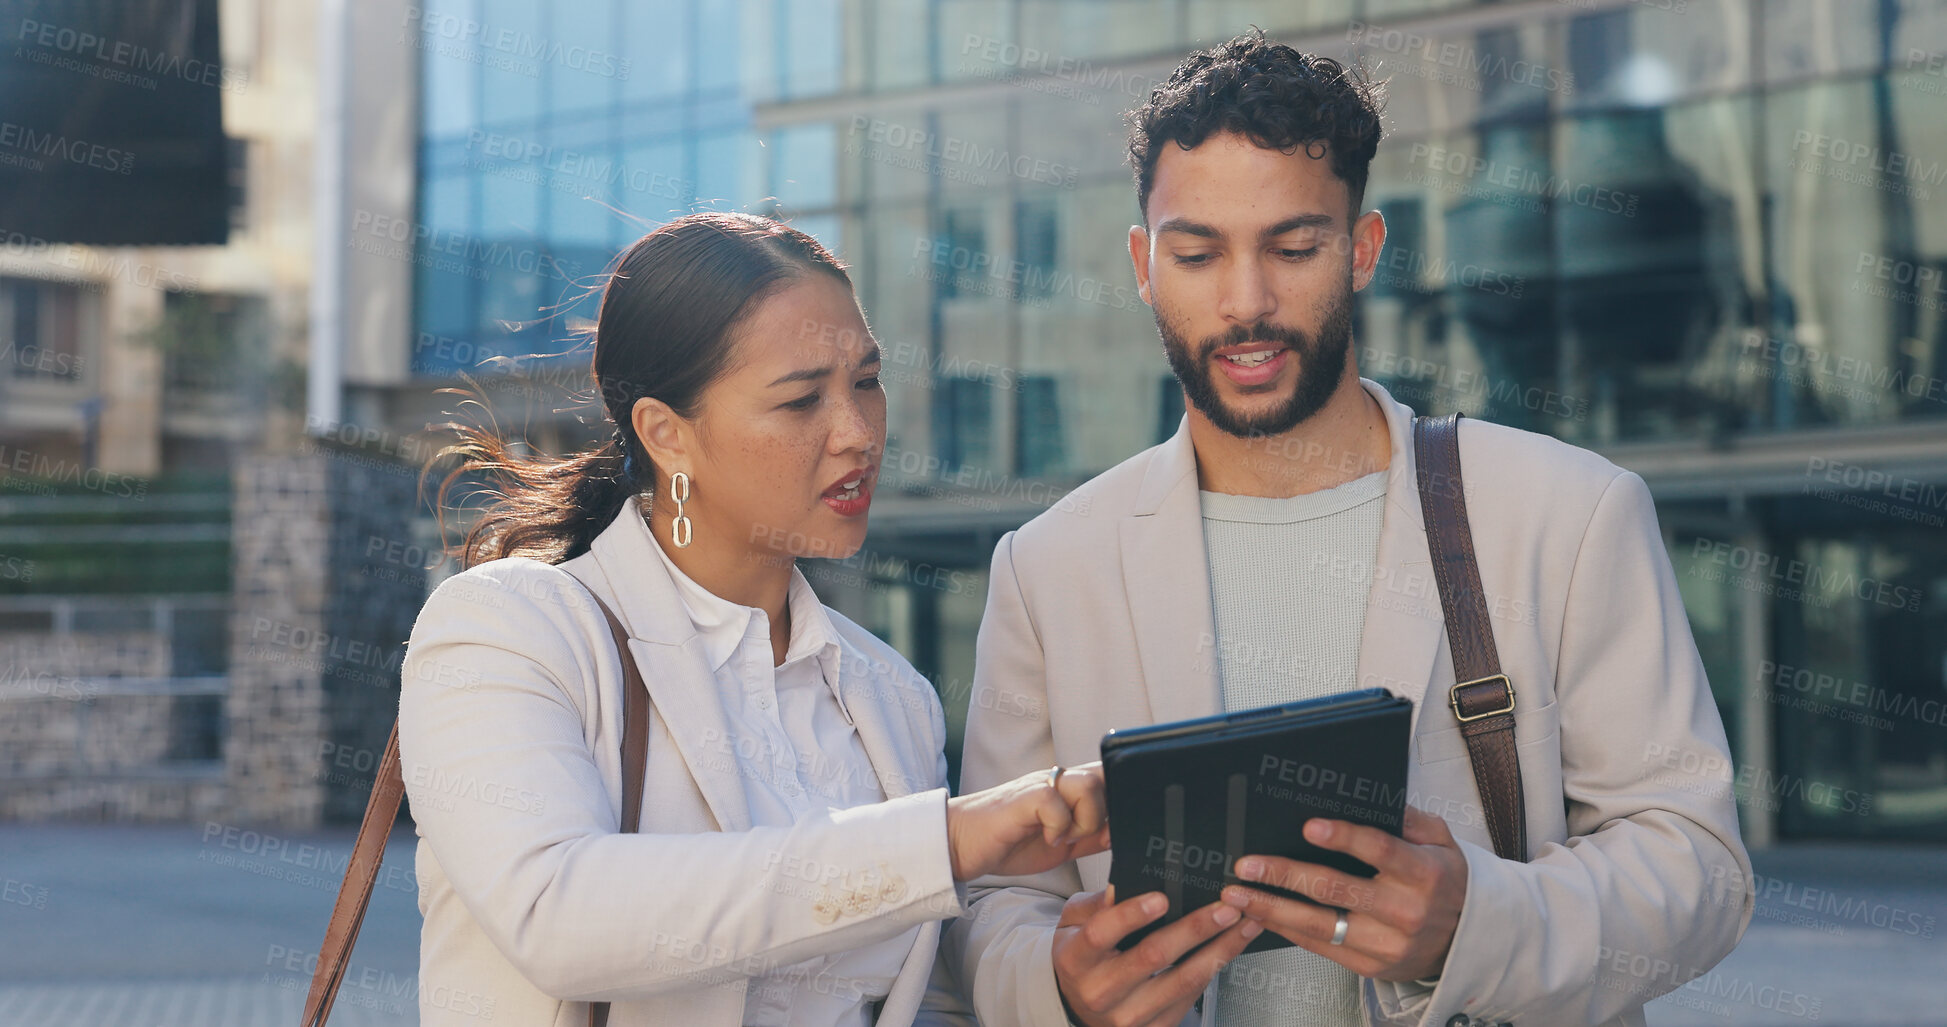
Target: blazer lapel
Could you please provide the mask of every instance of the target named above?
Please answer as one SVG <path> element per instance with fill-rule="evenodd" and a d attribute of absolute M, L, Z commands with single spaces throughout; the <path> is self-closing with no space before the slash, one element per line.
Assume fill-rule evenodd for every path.
<path fill-rule="evenodd" d="M 845 668 L 874 666 L 874 662 L 862 654 L 849 652 L 840 662 L 840 692 L 856 733 L 887 799 L 897 798 L 934 785 L 930 776 L 936 767 L 930 763 L 921 766 L 907 741 L 913 736 L 905 724 L 889 721 L 897 707 L 875 688 L 864 672 L 846 673 Z M 884 688 L 898 687 L 888 681 Z"/>
<path fill-rule="evenodd" d="M 615 612 L 631 634 L 630 652 L 637 661 L 652 702 L 652 709 L 667 729 L 721 830 L 740 831 L 750 828 L 750 818 L 732 731 L 712 671 L 688 614 L 659 555 L 635 504 L 631 501 L 591 545 L 591 552 L 616 601 Z"/>
<path fill-rule="evenodd" d="M 1382 687 L 1410 700 L 1414 704 L 1413 721 L 1415 738 L 1444 635 L 1443 617 L 1420 507 L 1412 442 L 1412 410 L 1396 401 L 1377 383 L 1360 379 L 1385 413 L 1392 442 L 1385 508 L 1368 597 L 1358 664 L 1359 687 Z"/>
<path fill-rule="evenodd" d="M 674 742 L 722 832 L 746 831 L 751 825 L 747 801 L 739 771 L 736 742 L 720 700 L 713 673 L 702 651 L 700 639 L 694 634 L 679 646 L 632 638 L 629 646 L 641 669 L 654 708 Z"/>
<path fill-rule="evenodd" d="M 1215 714 L 1222 709 L 1217 650 L 1194 455 L 1186 420 L 1174 437 L 1154 452 L 1132 515 L 1123 518 L 1119 524 L 1124 591 L 1128 599 L 1153 724 Z"/>

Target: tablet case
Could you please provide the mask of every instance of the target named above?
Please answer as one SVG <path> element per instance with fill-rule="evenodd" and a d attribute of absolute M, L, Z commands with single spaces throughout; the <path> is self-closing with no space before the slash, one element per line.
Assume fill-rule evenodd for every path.
<path fill-rule="evenodd" d="M 1303 823 L 1315 815 L 1377 826 L 1397 836 L 1403 827 L 1412 703 L 1381 689 L 1365 689 L 1303 701 L 1109 733 L 1100 743 L 1112 834 L 1111 880 L 1118 902 L 1152 891 L 1164 892 L 1171 904 L 1166 915 L 1125 937 L 1119 947 L 1127 950 L 1150 932 L 1220 898 L 1223 886 L 1242 883 L 1233 873 L 1237 858 L 1252 854 L 1275 855 L 1328 866 L 1366 878 L 1376 871 L 1353 857 L 1314 846 L 1302 838 Z M 1285 947 L 1292 943 L 1266 930 L 1245 951 L 1252 952 Z M 1303 897 L 1273 886 L 1253 885 L 1294 899 Z"/>

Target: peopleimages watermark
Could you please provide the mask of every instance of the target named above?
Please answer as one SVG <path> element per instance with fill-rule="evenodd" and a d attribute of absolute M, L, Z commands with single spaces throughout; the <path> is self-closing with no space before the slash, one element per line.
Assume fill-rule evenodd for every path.
<path fill-rule="evenodd" d="M 1894 81 L 1904 88 L 1936 95 L 1947 94 L 1947 53 L 1925 51 L 1917 48 L 1908 48 L 1903 69 L 1914 74 L 1893 77 Z"/>
<path fill-rule="evenodd" d="M 1346 41 L 1376 50 L 1416 59 L 1404 69 L 1406 74 L 1480 92 L 1483 79 L 1495 79 L 1567 95 L 1572 93 L 1575 84 L 1573 74 L 1538 62 L 1484 52 L 1469 44 L 1446 42 L 1416 32 L 1352 21 L 1348 23 Z"/>
<path fill-rule="evenodd" d="M 1096 279 L 1054 267 L 1012 259 L 1002 260 L 985 251 L 952 244 L 946 240 L 921 236 L 915 238 L 908 275 L 935 282 L 952 281 L 960 291 L 1006 298 L 1026 307 L 1047 308 L 1055 295 L 1071 296 L 1078 301 L 1117 310 L 1133 309 L 1143 304 L 1139 294 L 1127 284 Z"/>
<path fill-rule="evenodd" d="M 1925 592 L 1920 588 L 1898 584 L 1849 570 L 1833 570 L 1811 563 L 1720 540 L 1698 537 L 1693 544 L 1691 574 L 1710 581 L 1720 581 L 1763 594 L 1824 606 L 1830 596 L 1849 596 L 1897 610 L 1920 613 Z M 1703 565 L 1706 561 L 1718 565 L 1715 569 Z"/>
<path fill-rule="evenodd" d="M 862 115 L 855 115 L 851 125 L 852 140 L 847 143 L 846 152 L 852 156 L 864 153 L 860 137 L 883 148 L 874 156 L 883 163 L 898 163 L 884 158 L 905 152 L 917 158 L 903 165 L 913 170 L 948 172 L 953 169 L 938 169 L 941 163 L 956 165 L 976 171 L 1009 176 L 1032 183 L 1068 188 L 1075 186 L 1079 172 L 1077 168 L 952 135 L 932 132 Z M 974 185 L 988 184 L 983 176 L 975 175 L 964 179 Z"/>
<path fill-rule="evenodd" d="M 1547 199 L 1632 218 L 1636 217 L 1641 196 L 1586 182 L 1581 182 L 1526 167 L 1467 154 L 1436 145 L 1417 143 L 1410 150 L 1409 161 L 1416 165 L 1424 163 L 1428 171 L 1414 170 L 1408 172 L 1408 182 L 1539 213 L 1545 208 L 1538 200 Z M 1433 171 L 1486 183 L 1499 189 L 1476 189 L 1464 183 L 1442 181 L 1428 172 Z"/>
<path fill-rule="evenodd" d="M 82 705 L 92 705 L 102 692 L 102 686 L 95 680 L 72 677 L 54 673 L 44 668 L 32 670 L 26 661 L 18 660 L 11 661 L 5 671 L 0 671 L 0 695 L 9 698 L 42 698 L 69 701 Z M 0 570 L 0 581 L 5 579 L 5 572 Z"/>
<path fill-rule="evenodd" d="M 1375 262 L 1375 276 L 1396 288 L 1418 290 L 1431 281 L 1510 298 L 1521 298 L 1525 287 L 1525 278 L 1469 262 L 1458 261 L 1403 247 L 1386 247 Z"/>
<path fill-rule="evenodd" d="M 511 354 L 503 351 L 511 348 L 512 338 L 497 338 L 484 342 L 420 331 L 415 336 L 413 351 L 415 366 L 425 363 L 458 368 L 468 375 L 481 391 L 540 399 L 575 400 L 598 389 L 599 384 L 593 376 L 585 354 L 575 352 Z"/>
<path fill-rule="evenodd" d="M 56 244 L 44 238 L 0 228 L 0 252 L 49 261 L 74 275 L 73 286 L 89 290 L 98 290 L 104 281 L 119 280 L 141 287 L 188 293 L 200 292 L 200 280 L 149 261 L 137 260 L 125 250 L 106 251 L 87 246 Z"/>
<path fill-rule="evenodd" d="M 1648 999 L 1663 996 L 1663 1002 L 1728 1018 L 1734 1013 L 1728 1001 L 1775 1013 L 1817 1021 L 1824 1007 L 1821 998 L 1773 984 L 1744 979 L 1724 971 L 1721 967 L 1687 966 L 1671 961 L 1665 956 L 1599 945 L 1596 968 L 1588 979 L 1604 990 L 1618 991 Z"/>
<path fill-rule="evenodd" d="M 540 36 L 523 29 L 490 25 L 474 18 L 407 6 L 403 13 L 401 42 L 407 42 L 424 51 L 537 78 L 540 65 L 549 64 L 620 81 L 629 80 L 633 59 L 588 46 Z"/>
<path fill-rule="evenodd" d="M 330 421 L 308 413 L 306 420 L 306 439 L 312 442 L 332 442 L 364 452 L 411 464 L 419 464 L 430 458 L 443 444 L 439 440 L 398 434 L 382 428 L 345 421 Z"/>
<path fill-rule="evenodd" d="M 376 643 L 264 616 L 253 618 L 249 645 L 244 647 L 245 653 L 263 661 L 293 664 L 340 676 L 371 678 L 375 684 L 388 684 L 395 679 L 404 657 L 404 645 Z"/>
<path fill-rule="evenodd" d="M 1855 262 L 1855 279 L 1850 287 L 1850 291 L 1912 305 L 1928 310 L 1938 310 L 1947 296 L 1947 278 L 1943 278 L 1941 269 L 1930 264 L 1891 257 L 1861 250 Z M 1867 282 L 1863 276 L 1869 276 L 1877 281 Z"/>
<path fill-rule="evenodd" d="M 751 526 L 750 542 L 763 542 L 773 553 L 753 558 L 772 566 L 789 565 L 802 557 L 825 561 L 814 569 L 820 583 L 870 589 L 908 585 L 954 594 L 972 594 L 978 582 L 972 572 L 908 559 L 894 554 L 883 554 L 864 548 L 843 556 L 829 539 L 780 526 L 759 523 Z"/>
<path fill-rule="evenodd" d="M 1714 800 L 1730 797 L 1740 804 L 1777 812 L 1785 799 L 1796 799 L 1808 805 L 1861 816 L 1872 813 L 1875 795 L 1748 764 L 1734 768 L 1726 757 L 1718 752 L 1703 753 L 1650 740 L 1644 747 L 1644 761 L 1651 766 L 1680 774 L 1653 772 L 1651 776 L 1656 783 Z"/>
<path fill-rule="evenodd" d="M 31 372 L 36 375 L 73 379 L 80 376 L 84 362 L 80 355 L 31 344 L 18 344 L 10 339 L 0 349 L 0 363 L 13 365 L 16 374 Z"/>
<path fill-rule="evenodd" d="M 1947 728 L 1947 701 L 1898 692 L 1803 667 L 1762 660 L 1759 669 L 1759 678 L 1777 702 L 1811 700 L 1835 705 L 1854 716 L 1844 717 L 1885 729 L 1893 726 L 1891 722 L 1867 714 L 1882 713 L 1920 724 Z"/>
<path fill-rule="evenodd" d="M 1830 458 L 1815 456 L 1808 459 L 1803 493 L 1855 509 L 1937 527 L 1947 525 L 1947 488 L 1917 479 L 1896 477 L 1885 471 Z"/>
<path fill-rule="evenodd" d="M 463 800 L 536 816 L 545 812 L 546 798 L 542 793 L 471 774 L 450 772 L 441 766 L 419 761 L 407 760 L 402 763 L 402 777 L 411 790 L 414 802 L 422 808 L 450 811 Z"/>
<path fill-rule="evenodd" d="M 337 1007 L 360 1007 L 392 1017 L 413 1016 L 419 1007 L 430 1007 L 484 1020 L 493 1020 L 497 1001 L 486 993 L 475 993 L 445 984 L 435 984 L 423 988 L 417 974 L 401 975 L 395 972 L 347 962 L 341 971 Z M 262 982 L 278 990 L 303 994 L 318 970 L 320 953 L 273 944 L 267 950 Z"/>
<path fill-rule="evenodd" d="M 878 375 L 885 385 L 905 384 L 929 388 L 939 379 L 974 381 L 1001 391 L 1021 392 L 1025 382 L 1014 368 L 966 356 L 934 353 L 908 339 L 880 346 L 882 361 Z M 862 334 L 853 328 L 807 317 L 801 324 L 799 339 L 818 351 L 815 358 L 823 358 L 832 350 L 851 347 L 861 342 Z"/>
<path fill-rule="evenodd" d="M 1538 386 L 1525 386 L 1517 381 L 1449 365 L 1438 361 L 1361 346 L 1357 354 L 1359 372 L 1377 378 L 1384 375 L 1389 388 L 1396 392 L 1416 392 L 1429 397 L 1436 388 L 1455 396 L 1470 396 L 1560 419 L 1586 421 L 1591 407 L 1590 400 Z"/>
<path fill-rule="evenodd" d="M 546 249 L 524 247 L 362 209 L 353 213 L 347 246 L 356 251 L 485 281 L 493 267 L 571 282 L 579 269 L 575 262 L 565 262 Z"/>
<path fill-rule="evenodd" d="M 155 49 L 144 44 L 103 36 L 89 31 L 23 18 L 17 31 L 15 57 L 153 91 L 160 76 L 237 92 L 249 85 L 247 73 L 212 62 Z"/>
<path fill-rule="evenodd" d="M 1768 337 L 1754 330 L 1744 336 L 1742 359 L 1759 362 L 1755 370 L 1759 376 L 1777 378 L 1791 384 L 1818 388 L 1835 394 L 1863 400 L 1875 400 L 1885 393 L 1895 393 L 1909 398 L 1947 403 L 1947 380 L 1922 373 L 1911 372 L 1863 357 L 1835 354 L 1831 349 Z M 1858 388 L 1833 383 L 1848 383 Z"/>
<path fill-rule="evenodd" d="M 1684 14 L 1688 12 L 1689 0 L 1626 0 L 1627 3 L 1655 10 L 1661 10 L 1676 14 Z M 1558 0 L 1562 5 L 1592 10 L 1598 6 L 1598 0 Z"/>
<path fill-rule="evenodd" d="M 46 165 L 32 157 L 44 158 L 58 165 L 69 164 L 128 175 L 133 171 L 135 157 L 130 151 L 69 137 L 56 132 L 41 131 L 9 121 L 0 121 L 0 148 L 19 151 L 15 154 L 0 153 L 0 161 L 36 172 L 46 170 Z"/>
<path fill-rule="evenodd" d="M 45 910 L 49 893 L 48 888 L 20 881 L 9 877 L 0 882 L 0 902 L 40 910 Z"/>
<path fill-rule="evenodd" d="M 1117 93 L 1132 99 L 1141 99 L 1162 82 L 1118 67 L 1095 64 L 1088 60 L 1066 56 L 1001 39 L 967 33 L 961 47 L 962 71 L 972 76 L 1010 82 L 1023 88 L 1099 106 L 1101 90 Z M 976 52 L 980 63 L 970 65 L 965 59 Z"/>
<path fill-rule="evenodd" d="M 0 442 L 0 472 L 7 472 L 9 476 L 0 478 L 0 490 L 14 489 L 51 495 L 53 485 L 72 485 L 109 496 L 139 500 L 146 498 L 149 485 L 148 479 L 137 478 L 59 458 L 31 450 L 15 448 Z M 12 474 L 27 475 L 29 479 L 16 484 Z"/>
<path fill-rule="evenodd" d="M 897 471 L 899 482 L 907 491 L 914 491 L 914 480 L 936 482 L 959 489 L 1085 516 L 1091 505 L 1091 497 L 1076 498 L 1070 489 L 1038 479 L 1020 477 L 968 464 L 948 465 L 940 455 L 888 445 L 881 462 L 882 475 Z"/>
<path fill-rule="evenodd" d="M 1926 185 L 1939 185 L 1947 181 L 1947 165 L 1939 161 L 1929 162 L 1912 154 L 1883 150 L 1878 146 L 1800 129 L 1795 133 L 1792 148 L 1794 156 L 1786 161 L 1789 169 L 1926 200 L 1931 195 Z M 1803 150 L 1809 150 L 1809 158 L 1798 155 Z"/>
<path fill-rule="evenodd" d="M 1847 924 L 1884 930 L 1895 934 L 1931 939 L 1937 927 L 1937 917 L 1863 896 L 1849 894 L 1758 873 L 1747 876 L 1738 868 L 1713 865 L 1710 871 L 1712 904 L 1741 906 L 1748 888 L 1755 900 L 1754 916 L 1837 935 L 1847 934 Z"/>
<path fill-rule="evenodd" d="M 342 881 L 351 857 L 350 849 L 341 851 L 256 830 L 210 821 L 205 824 L 198 860 L 306 887 L 334 891 Z M 375 884 L 396 890 L 417 893 L 417 880 L 411 868 L 387 865 L 378 871 Z"/>
<path fill-rule="evenodd" d="M 628 192 L 672 200 L 684 200 L 693 193 L 693 183 L 645 168 L 633 166 L 609 154 L 558 147 L 518 136 L 475 129 L 468 132 L 464 166 L 520 181 L 547 185 L 557 191 L 574 192 L 586 185 L 597 185 Z"/>
<path fill-rule="evenodd" d="M 25 558 L 0 554 L 0 581 L 33 582 L 35 574 L 35 561 Z"/>

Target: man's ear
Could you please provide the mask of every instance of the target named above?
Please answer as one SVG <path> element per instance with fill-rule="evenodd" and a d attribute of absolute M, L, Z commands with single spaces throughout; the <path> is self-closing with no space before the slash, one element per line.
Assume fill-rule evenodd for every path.
<path fill-rule="evenodd" d="M 653 463 L 661 480 L 677 471 L 694 472 L 696 442 L 693 427 L 661 400 L 643 396 L 631 410 L 631 426 Z"/>
<path fill-rule="evenodd" d="M 1150 260 L 1149 247 L 1149 237 L 1145 227 L 1141 225 L 1132 225 L 1129 231 L 1129 249 L 1140 297 L 1147 304 L 1154 306 L 1149 283 Z"/>
<path fill-rule="evenodd" d="M 1386 235 L 1386 228 L 1382 213 L 1376 209 L 1364 213 L 1354 222 L 1351 233 L 1353 249 L 1353 286 L 1355 291 L 1364 289 L 1374 276 L 1378 259 L 1383 248 Z"/>

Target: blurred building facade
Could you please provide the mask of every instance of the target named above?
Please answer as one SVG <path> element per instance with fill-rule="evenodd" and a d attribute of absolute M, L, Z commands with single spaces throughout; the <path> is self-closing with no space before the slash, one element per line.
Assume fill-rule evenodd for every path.
<path fill-rule="evenodd" d="M 146 474 L 235 463 L 223 455 L 298 418 L 299 453 L 327 445 L 346 467 L 422 461 L 455 400 L 438 390 L 471 382 L 504 428 L 542 451 L 566 451 L 598 436 L 580 341 L 608 260 L 643 231 L 694 208 L 745 209 L 789 218 L 846 259 L 885 354 L 891 434 L 866 554 L 807 566 L 828 600 L 891 640 L 937 683 L 956 727 L 967 704 L 988 562 L 995 540 L 1088 478 L 1175 431 L 1183 406 L 1128 268 L 1125 234 L 1137 217 L 1121 119 L 1186 52 L 1256 26 L 1297 47 L 1365 63 L 1389 84 L 1387 130 L 1365 196 L 1390 228 L 1378 277 L 1359 299 L 1355 337 L 1360 370 L 1424 412 L 1463 411 L 1592 447 L 1646 477 L 1735 754 L 1749 839 L 1947 839 L 1947 203 L 1947 3 L 1942 0 L 1349 0 L 1069 3 L 1016 0 L 778 0 L 560 3 L 445 0 L 428 4 L 278 6 L 322 30 L 298 44 L 252 5 L 225 3 L 225 49 L 275 37 L 279 69 L 318 65 L 308 80 L 225 104 L 226 131 L 250 145 L 250 222 L 218 250 L 172 252 L 208 293 L 262 296 L 259 313 L 193 309 L 176 320 L 269 325 L 298 385 L 221 385 L 208 402 L 257 403 L 273 421 L 168 403 L 160 361 L 128 341 L 168 320 L 150 313 L 73 331 L 77 357 L 114 356 L 77 379 L 8 369 L 0 430 L 64 456 L 82 466 Z M 415 522 L 342 529 L 324 579 L 342 594 L 346 574 L 421 589 L 437 535 L 424 510 Z M 157 408 L 111 443 L 65 405 L 148 381 L 116 416 Z M 41 283 L 72 279 L 9 243 L 0 274 Z M 230 736 L 235 670 L 212 665 L 215 728 Z M 167 286 L 76 312 L 82 326 L 130 304 L 167 308 Z M 382 650 L 393 640 L 340 614 L 338 634 Z M 382 678 L 397 671 L 381 656 L 338 669 Z M 228 652 L 252 660 L 239 641 L 257 626 L 232 619 Z M 289 591 L 245 567 L 257 596 Z"/>
<path fill-rule="evenodd" d="M 428 8 L 424 38 L 452 42 L 453 61 L 427 60 L 419 210 L 428 236 L 466 238 L 484 252 L 544 251 L 556 270 L 527 274 L 509 257 L 418 270 L 414 377 L 439 382 L 486 355 L 565 352 L 592 273 L 646 226 L 696 206 L 732 206 L 786 216 L 845 257 L 885 353 L 893 423 L 868 554 L 816 570 L 830 598 L 897 643 L 964 710 L 992 543 L 1084 479 L 1174 432 L 1182 406 L 1128 267 L 1123 235 L 1136 217 L 1120 119 L 1187 51 L 1255 26 L 1300 48 L 1364 62 L 1389 84 L 1388 129 L 1366 195 L 1390 225 L 1378 280 L 1360 298 L 1356 341 L 1361 371 L 1425 411 L 1463 411 L 1590 446 L 1645 476 L 1658 498 L 1669 549 L 1734 748 L 1750 838 L 1947 838 L 1947 353 L 1941 312 L 1947 256 L 1946 4 L 1760 0 L 1493 2 L 1446 0 L 1086 4 L 832 0 L 819 4 L 579 4 L 543 15 L 488 2 Z M 528 404 L 532 438 L 545 447 L 591 437 L 580 421 Z M 586 354 L 527 363 L 529 380 L 579 386 Z M 602 40 L 603 53 L 551 55 L 547 41 Z"/>
<path fill-rule="evenodd" d="M 24 817 L 191 818 L 221 809 L 231 601 L 231 472 L 238 454 L 271 436 L 297 441 L 313 231 L 309 165 L 316 106 L 309 35 L 291 30 L 316 18 L 308 3 L 268 8 L 229 1 L 182 4 L 157 16 L 169 29 L 142 35 L 103 34 L 103 14 L 60 3 L 8 10 L 15 68 L 46 67 L 57 89 L 78 98 L 65 132 L 98 109 L 191 92 L 220 103 L 228 212 L 227 241 L 180 247 L 167 209 L 117 227 L 116 233 L 156 245 L 78 246 L 45 228 L 8 225 L 0 246 L 0 546 L 9 571 L 0 582 L 0 814 Z M 26 169 L 112 194 L 126 187 L 128 171 L 172 164 L 171 148 L 197 149 L 204 139 L 128 143 L 121 171 L 69 164 Z"/>
<path fill-rule="evenodd" d="M 11 77 L 40 74 L 46 108 L 8 116 L 74 133 L 103 110 L 166 99 L 221 111 L 214 139 L 156 131 L 115 147 L 122 173 L 19 154 L 9 163 L 32 181 L 115 205 L 129 169 L 159 168 L 165 199 L 184 154 L 214 142 L 226 156 L 227 227 L 185 245 L 182 212 L 153 204 L 106 228 L 59 217 L 0 229 L 0 819 L 233 820 L 305 823 L 359 808 L 397 687 L 396 649 L 423 594 L 423 569 L 390 567 L 373 576 L 359 551 L 375 536 L 397 548 L 413 503 L 408 446 L 366 439 L 334 419 L 307 416 L 307 362 L 315 352 L 401 351 L 411 287 L 382 255 L 346 249 L 352 234 L 319 217 L 328 197 L 348 225 L 411 217 L 415 48 L 400 43 L 395 11 L 336 3 L 180 0 L 117 13 L 87 4 L 8 5 Z M 358 159 L 320 143 L 359 125 Z M 144 245 L 79 245 L 69 240 L 106 234 Z M 338 26 L 335 51 L 320 46 L 320 28 Z M 404 152 L 385 163 L 388 124 Z M 327 759 L 357 753 L 358 774 Z M 56 137 L 65 153 L 91 139 Z M 327 269 L 346 289 L 320 290 Z M 347 63 L 355 38 L 364 66 Z"/>

